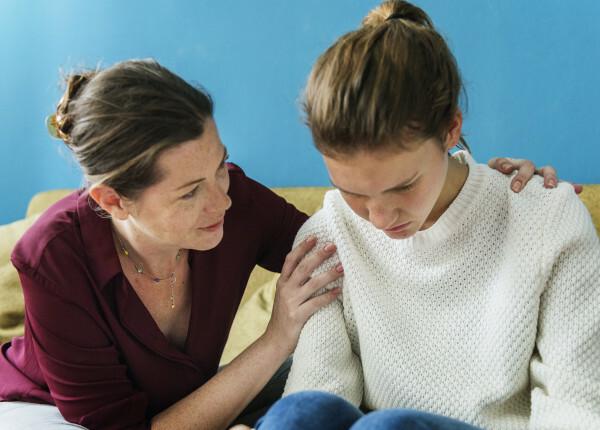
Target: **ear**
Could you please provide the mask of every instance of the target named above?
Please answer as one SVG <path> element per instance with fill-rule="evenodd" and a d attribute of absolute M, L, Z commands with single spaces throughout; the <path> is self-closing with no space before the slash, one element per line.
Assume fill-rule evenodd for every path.
<path fill-rule="evenodd" d="M 463 119 L 461 110 L 457 108 L 454 118 L 450 125 L 450 127 L 447 134 L 446 139 L 445 145 L 447 150 L 454 148 L 460 141 Z"/>
<path fill-rule="evenodd" d="M 124 220 L 129 216 L 129 212 L 127 202 L 129 201 L 123 197 L 111 187 L 101 184 L 92 186 L 89 192 L 90 195 L 95 202 L 115 219 Z"/>

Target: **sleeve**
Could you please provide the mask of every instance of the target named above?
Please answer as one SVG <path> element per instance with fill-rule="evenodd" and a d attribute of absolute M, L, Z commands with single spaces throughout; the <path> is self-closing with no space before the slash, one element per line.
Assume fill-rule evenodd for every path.
<path fill-rule="evenodd" d="M 537 353 L 533 356 L 530 366 L 532 389 L 532 411 L 530 428 L 535 429 L 555 429 L 559 428 L 580 429 L 600 428 L 600 243 L 589 214 L 575 194 L 570 190 L 557 195 L 559 199 L 554 216 L 549 218 L 543 245 L 552 251 L 542 269 L 549 274 L 549 280 L 541 297 L 537 340 L 536 338 Z"/>
<path fill-rule="evenodd" d="M 80 292 L 92 290 L 92 286 L 86 283 L 83 275 L 84 270 L 76 264 L 77 258 L 73 257 L 67 271 L 72 283 L 78 285 L 71 297 L 59 286 L 68 280 L 57 273 L 57 279 L 51 281 L 37 270 L 13 257 L 13 261 L 18 269 L 26 301 L 26 334 L 30 340 L 37 363 L 30 360 L 26 366 L 39 366 L 45 382 L 58 408 L 66 420 L 91 428 L 116 429 L 150 429 L 150 424 L 147 418 L 148 396 L 134 385 L 128 374 L 128 368 L 121 362 L 119 352 L 109 335 L 101 316 L 91 301 L 81 300 Z M 69 253 L 65 250 L 63 256 L 69 259 Z"/>
<path fill-rule="evenodd" d="M 360 358 L 353 349 L 344 314 L 344 293 L 342 277 L 328 285 L 328 289 L 338 286 L 342 291 L 342 295 L 336 300 L 316 312 L 307 322 L 303 328 L 293 358 L 293 362 L 283 396 L 304 390 L 315 390 L 328 392 L 340 396 L 356 406 L 360 406 L 363 395 L 363 379 Z M 336 242 L 327 232 L 326 225 L 327 216 L 323 210 L 311 217 L 300 230 L 296 238 L 296 244 L 314 234 L 318 239 L 316 250 L 328 241 Z M 338 263 L 337 254 L 319 266 L 313 273 L 313 276 L 323 273 Z"/>
<path fill-rule="evenodd" d="M 244 208 L 240 217 L 245 221 L 241 224 L 245 230 L 252 227 L 253 231 L 244 230 L 238 233 L 245 235 L 252 234 L 259 243 L 259 249 L 257 259 L 257 264 L 266 269 L 275 272 L 280 272 L 286 257 L 292 248 L 292 244 L 297 233 L 300 228 L 308 218 L 306 214 L 300 211 L 294 206 L 268 188 L 245 175 L 241 168 L 229 162 L 230 175 L 232 183 L 230 187 L 230 194 L 234 202 L 247 202 L 239 206 Z"/>

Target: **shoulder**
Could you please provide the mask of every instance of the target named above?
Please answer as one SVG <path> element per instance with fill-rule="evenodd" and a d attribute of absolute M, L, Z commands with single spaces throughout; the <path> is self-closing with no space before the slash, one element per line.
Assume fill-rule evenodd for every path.
<path fill-rule="evenodd" d="M 309 218 L 302 226 L 298 233 L 294 246 L 312 235 L 316 236 L 319 242 L 333 239 L 336 224 L 339 224 L 340 220 L 345 217 L 344 209 L 345 203 L 338 190 L 330 190 L 325 194 L 323 202 L 323 207 Z"/>
<path fill-rule="evenodd" d="M 548 189 L 544 187 L 543 178 L 536 175 L 528 182 L 527 186 L 518 193 L 512 192 L 508 187 L 511 178 L 506 178 L 496 179 L 495 183 L 498 188 L 506 188 L 502 191 L 507 197 L 509 208 L 516 214 L 522 214 L 530 217 L 537 218 L 539 222 L 544 224 L 548 227 L 560 228 L 565 226 L 554 225 L 561 219 L 584 224 L 588 222 L 592 225 L 591 218 L 587 209 L 575 192 L 573 187 L 567 183 L 560 183 L 555 189 Z"/>
<path fill-rule="evenodd" d="M 227 163 L 229 173 L 230 181 L 229 189 L 228 193 L 232 200 L 232 206 L 231 210 L 235 211 L 242 210 L 258 209 L 265 212 L 272 208 L 276 208 L 286 206 L 287 202 L 281 197 L 264 185 L 246 175 L 244 171 L 237 165 L 233 163 Z"/>
<path fill-rule="evenodd" d="M 12 263 L 22 276 L 27 276 L 32 282 L 28 282 L 28 289 L 38 286 L 52 287 L 66 296 L 82 293 L 87 290 L 80 287 L 91 282 L 102 286 L 119 271 L 120 267 L 112 239 L 110 219 L 99 216 L 88 193 L 83 190 L 74 193 L 59 201 L 42 214 L 16 245 L 11 256 Z"/>
<path fill-rule="evenodd" d="M 487 165 L 478 163 L 466 151 L 460 151 L 452 156 L 468 165 L 470 170 L 469 175 L 469 181 L 473 175 L 478 179 L 480 192 L 483 199 L 483 204 L 488 205 L 492 204 L 505 206 L 508 211 L 529 213 L 533 214 L 538 213 L 547 216 L 546 210 L 551 210 L 559 208 L 561 204 L 580 205 L 581 203 L 574 191 L 573 187 L 565 183 L 560 183 L 556 189 L 548 189 L 544 187 L 542 176 L 534 175 L 523 189 L 518 193 L 513 192 L 510 187 L 511 182 L 516 172 L 510 175 L 506 175 L 488 167 Z"/>
<path fill-rule="evenodd" d="M 230 182 L 228 193 L 231 199 L 232 203 L 225 216 L 225 231 L 223 239 L 216 249 L 222 251 L 235 248 L 236 252 L 254 252 L 258 255 L 251 258 L 251 263 L 260 265 L 272 271 L 280 271 L 286 255 L 290 251 L 294 238 L 300 227 L 309 217 L 266 186 L 248 177 L 240 167 L 232 163 L 228 163 Z"/>
<path fill-rule="evenodd" d="M 61 199 L 48 208 L 25 233 L 17 243 L 12 253 L 12 259 L 20 261 L 34 267 L 38 264 L 47 248 L 52 246 L 56 239 L 62 237 L 66 234 L 72 237 L 73 229 L 79 226 L 78 206 L 82 199 L 87 198 L 87 194 L 82 190 L 78 190 Z"/>
<path fill-rule="evenodd" d="M 595 247 L 598 247 L 598 236 L 590 214 L 586 206 L 575 192 L 573 186 L 567 183 L 560 183 L 556 189 L 551 190 L 547 190 L 549 195 L 545 206 L 541 209 L 546 216 L 546 229 L 545 229 L 547 241 L 563 241 L 567 247 L 577 242 L 584 243 L 588 243 Z"/>
<path fill-rule="evenodd" d="M 537 175 L 533 176 L 524 188 L 518 193 L 514 193 L 510 188 L 510 183 L 514 175 L 504 175 L 484 165 L 477 165 L 485 174 L 485 205 L 494 207 L 493 211 L 499 216 L 505 218 L 509 227 L 514 231 L 531 232 L 537 232 L 544 241 L 544 246 L 557 245 L 575 241 L 585 237 L 597 239 L 594 226 L 589 212 L 570 184 L 562 182 L 554 189 L 548 189 L 544 187 L 543 178 Z"/>

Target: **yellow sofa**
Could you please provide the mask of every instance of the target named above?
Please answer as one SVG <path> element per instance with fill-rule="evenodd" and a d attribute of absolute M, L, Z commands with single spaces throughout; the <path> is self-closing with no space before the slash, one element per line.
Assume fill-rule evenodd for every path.
<path fill-rule="evenodd" d="M 28 228 L 50 204 L 73 191 L 71 190 L 54 190 L 40 193 L 34 196 L 30 202 L 24 219 L 0 227 L 0 343 L 10 340 L 14 336 L 20 336 L 23 332 L 24 304 L 21 288 L 17 273 L 10 261 L 10 253 L 15 243 Z M 221 364 L 226 364 L 263 333 L 269 320 L 275 289 L 277 275 L 258 267 L 252 273 L 248 286 L 232 328 L 222 359 Z M 320 209 L 324 193 L 331 188 L 325 187 L 272 188 L 273 190 L 304 212 L 311 214 Z M 600 184 L 584 185 L 584 190 L 580 197 L 589 209 L 600 237 Z"/>

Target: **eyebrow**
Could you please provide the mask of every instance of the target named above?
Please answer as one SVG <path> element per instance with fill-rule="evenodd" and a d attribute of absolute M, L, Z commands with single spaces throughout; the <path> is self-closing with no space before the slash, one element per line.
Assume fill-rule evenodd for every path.
<path fill-rule="evenodd" d="M 181 186 L 175 189 L 175 191 L 177 191 L 195 184 L 200 183 L 206 179 L 204 178 L 200 178 L 195 180 L 194 180 L 184 184 Z M 225 162 L 229 155 L 226 147 L 223 144 L 224 152 L 223 157 L 221 161 L 220 165 Z"/>
<path fill-rule="evenodd" d="M 403 182 L 393 187 L 383 191 L 382 193 L 385 193 L 397 191 L 410 185 L 416 180 L 419 175 L 418 172 L 415 175 L 406 181 Z M 333 186 L 343 192 L 352 195 L 361 197 L 365 197 L 367 196 L 361 194 L 345 190 L 334 184 L 330 177 L 330 181 Z"/>

